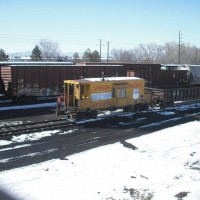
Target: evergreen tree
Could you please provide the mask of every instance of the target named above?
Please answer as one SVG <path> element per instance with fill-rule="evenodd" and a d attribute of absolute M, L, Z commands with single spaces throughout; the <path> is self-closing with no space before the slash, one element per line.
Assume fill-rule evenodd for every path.
<path fill-rule="evenodd" d="M 82 61 L 89 62 L 100 62 L 100 56 L 99 52 L 95 50 L 96 51 L 91 52 L 89 48 L 84 52 L 82 59 L 84 60 Z"/>
<path fill-rule="evenodd" d="M 92 62 L 100 62 L 100 56 L 99 52 L 95 50 L 95 51 L 92 52 L 91 59 Z"/>
<path fill-rule="evenodd" d="M 91 52 L 89 48 L 84 52 L 84 53 L 82 57 L 82 60 L 85 62 L 90 62 L 91 60 Z"/>
<path fill-rule="evenodd" d="M 42 54 L 40 48 L 36 45 L 32 52 L 31 59 L 34 61 L 42 61 Z"/>
<path fill-rule="evenodd" d="M 73 62 L 76 63 L 80 61 L 80 57 L 78 53 L 79 52 L 75 52 L 73 55 Z"/>
<path fill-rule="evenodd" d="M 3 49 L 0 49 L 0 61 L 8 61 L 9 60 L 9 56 L 7 55 Z"/>

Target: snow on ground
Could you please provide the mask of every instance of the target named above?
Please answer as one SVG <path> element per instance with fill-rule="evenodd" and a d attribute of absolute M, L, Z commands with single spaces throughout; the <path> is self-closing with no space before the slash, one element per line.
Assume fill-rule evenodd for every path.
<path fill-rule="evenodd" d="M 38 140 L 42 138 L 55 135 L 68 134 L 72 133 L 78 129 L 71 129 L 71 130 L 63 132 L 62 132 L 59 130 L 55 130 L 39 132 L 26 134 L 16 135 L 18 136 L 12 136 L 11 140 L 10 141 L 4 140 L 0 140 L 0 146 L 2 146 L 12 144 L 18 142 L 22 142 Z M 3 151 L 3 149 L 1 150 L 0 148 L 0 151 Z M 19 145 L 16 147 L 19 148 Z"/>
<path fill-rule="evenodd" d="M 1 172 L 0 175 L 0 186 L 13 194 L 20 199 L 33 200 L 53 200 L 57 199 L 62 200 L 67 199 L 76 200 L 129 199 L 174 200 L 179 199 L 174 195 L 181 194 L 185 194 L 184 200 L 200 200 L 200 121 L 192 122 L 166 129 L 136 138 L 127 140 L 125 145 L 118 143 L 101 147 L 66 157 L 63 161 L 57 159 L 29 166 Z M 132 147 L 138 147 L 134 151 Z"/>

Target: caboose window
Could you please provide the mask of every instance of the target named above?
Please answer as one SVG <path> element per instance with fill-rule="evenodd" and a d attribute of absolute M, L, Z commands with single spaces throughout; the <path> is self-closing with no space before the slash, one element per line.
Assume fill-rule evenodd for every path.
<path fill-rule="evenodd" d="M 115 89 L 116 88 L 112 88 L 112 96 L 114 99 L 115 96 L 115 92 L 116 94 Z"/>
<path fill-rule="evenodd" d="M 118 88 L 117 94 L 117 98 L 126 98 L 126 88 Z"/>
<path fill-rule="evenodd" d="M 85 93 L 84 86 L 85 85 L 81 85 L 80 90 L 80 95 L 81 99 L 84 99 L 85 98 L 84 93 Z"/>

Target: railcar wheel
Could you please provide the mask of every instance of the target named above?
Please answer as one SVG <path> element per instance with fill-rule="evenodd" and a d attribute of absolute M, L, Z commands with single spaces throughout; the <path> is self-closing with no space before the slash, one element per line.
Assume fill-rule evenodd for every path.
<path fill-rule="evenodd" d="M 169 106 L 170 107 L 174 105 L 174 104 L 173 100 L 172 102 L 166 102 L 166 106 Z"/>
<path fill-rule="evenodd" d="M 19 104 L 24 104 L 24 96 L 20 96 L 16 98 L 16 103 Z"/>
<path fill-rule="evenodd" d="M 123 108 L 123 112 L 128 112 L 129 110 L 128 106 L 124 106 Z"/>
<path fill-rule="evenodd" d="M 77 120 L 82 120 L 86 119 L 86 114 L 84 113 L 78 113 L 76 117 Z"/>
<path fill-rule="evenodd" d="M 123 109 L 124 112 L 134 112 L 135 111 L 134 106 L 130 105 L 128 106 L 124 106 Z"/>
<path fill-rule="evenodd" d="M 165 109 L 166 108 L 166 104 L 164 102 L 160 102 L 159 106 L 161 110 L 162 109 Z"/>
<path fill-rule="evenodd" d="M 11 97 L 12 102 L 16 104 L 17 102 L 17 97 L 13 96 L 15 97 Z"/>
<path fill-rule="evenodd" d="M 97 113 L 96 109 L 95 111 L 92 111 L 91 116 L 92 118 L 96 118 L 98 113 Z"/>
<path fill-rule="evenodd" d="M 148 104 L 144 104 L 142 105 L 141 106 L 141 111 L 147 111 L 149 109 L 149 105 Z"/>
<path fill-rule="evenodd" d="M 136 104 L 134 107 L 134 111 L 136 112 L 140 112 L 141 110 L 141 105 L 140 104 Z"/>

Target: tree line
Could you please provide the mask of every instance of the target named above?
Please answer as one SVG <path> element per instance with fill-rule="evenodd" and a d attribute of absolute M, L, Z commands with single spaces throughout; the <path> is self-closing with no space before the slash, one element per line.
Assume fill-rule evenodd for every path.
<path fill-rule="evenodd" d="M 44 40 L 46 39 L 42 40 L 33 48 L 30 58 L 31 57 L 32 62 L 33 61 L 65 61 L 70 59 L 66 56 L 62 56 L 60 52 L 58 43 L 50 40 Z M 98 51 L 97 50 L 91 51 L 88 47 L 84 53 L 83 54 L 81 58 L 78 53 L 79 52 L 75 52 L 70 60 L 74 62 L 74 63 L 82 61 L 87 62 L 100 62 L 100 55 Z M 2 49 L 0 49 L 0 61 L 8 61 L 9 59 L 9 55 L 5 53 L 6 52 Z"/>
<path fill-rule="evenodd" d="M 61 61 L 68 60 L 68 58 L 66 57 L 61 56 L 61 54 L 58 47 L 58 43 L 50 40 L 41 40 L 39 44 L 40 45 L 36 45 L 32 52 L 31 57 L 32 60 L 35 61 Z M 100 62 L 100 55 L 98 51 L 92 51 L 88 48 L 84 53 L 82 57 L 82 59 L 79 55 L 78 52 L 75 52 L 72 57 L 72 61 L 76 63 L 77 62 L 83 61 L 88 62 Z"/>
<path fill-rule="evenodd" d="M 177 43 L 173 42 L 169 42 L 164 45 L 158 45 L 154 43 L 148 44 L 141 44 L 139 45 L 135 48 L 127 50 L 119 49 L 113 49 L 112 52 L 111 52 L 115 61 L 123 62 L 140 63 L 144 63 L 148 64 L 155 63 L 161 64 L 159 63 L 166 64 L 193 64 L 195 65 L 200 64 L 200 49 L 195 46 L 192 46 L 188 44 L 183 44 L 183 43 L 179 46 Z"/>
<path fill-rule="evenodd" d="M 182 43 L 180 46 L 174 42 L 169 42 L 162 45 L 158 45 L 154 43 L 146 44 L 141 44 L 136 47 L 132 49 L 113 49 L 111 52 L 112 57 L 114 62 L 140 63 L 148 64 L 155 63 L 170 64 L 168 63 L 179 64 L 195 64 L 200 64 L 200 49 L 195 46 L 190 46 L 192 45 Z M 31 56 L 32 61 L 65 61 L 69 59 L 65 56 L 61 56 L 58 43 L 50 40 L 42 40 L 33 48 Z M 100 53 L 96 50 L 92 51 L 88 48 L 83 54 L 81 58 L 77 51 L 73 55 L 71 61 L 76 62 L 84 61 L 85 62 L 101 62 Z M 9 60 L 9 56 L 7 55 L 3 49 L 0 49 L 0 61 L 5 61 Z"/>

